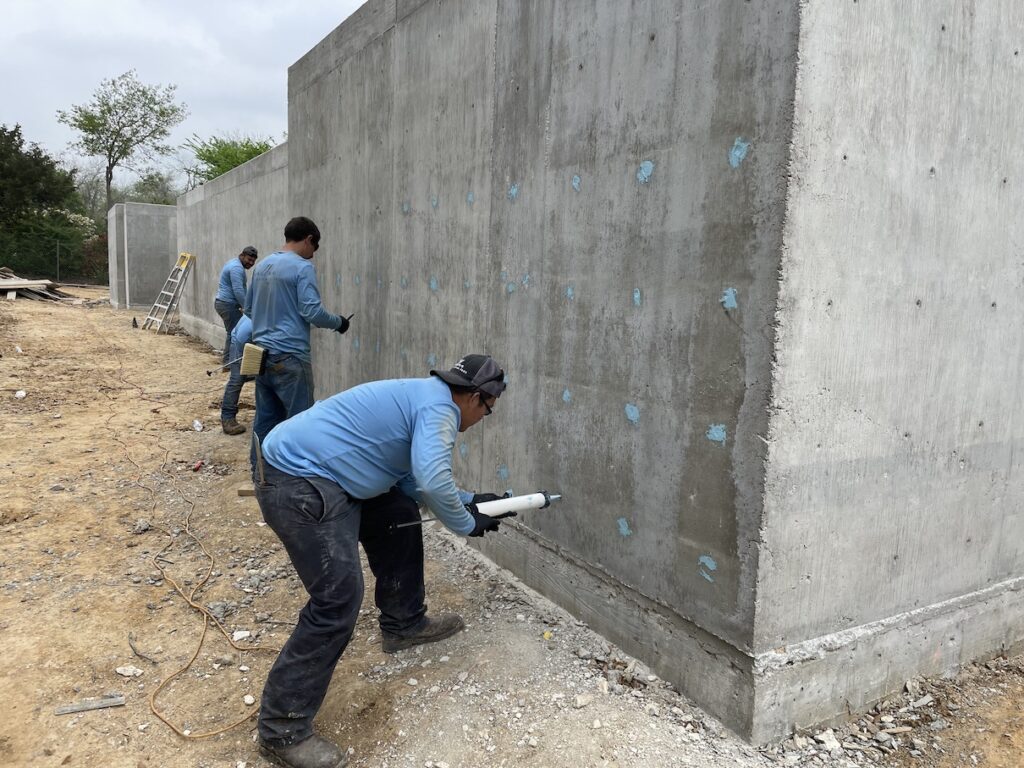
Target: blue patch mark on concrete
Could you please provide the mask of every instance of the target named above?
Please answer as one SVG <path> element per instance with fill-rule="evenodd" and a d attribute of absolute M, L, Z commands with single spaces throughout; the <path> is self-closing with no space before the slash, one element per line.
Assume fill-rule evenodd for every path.
<path fill-rule="evenodd" d="M 565 388 L 562 394 L 562 398 L 563 402 L 567 403 L 571 403 L 571 393 L 569 389 Z"/>
<path fill-rule="evenodd" d="M 381 343 L 379 339 L 375 343 L 375 352 L 379 354 L 381 347 Z"/>
<path fill-rule="evenodd" d="M 400 285 L 403 289 L 408 287 L 408 278 L 404 275 L 403 274 L 400 278 Z"/>
<path fill-rule="evenodd" d="M 732 147 L 729 152 L 729 163 L 732 168 L 737 168 L 743 161 L 747 155 L 751 145 L 751 143 L 743 140 L 741 137 L 737 137 Z"/>
<path fill-rule="evenodd" d="M 572 187 L 577 193 L 581 191 L 581 177 L 578 175 L 573 175 L 571 182 Z"/>
<path fill-rule="evenodd" d="M 378 276 L 376 281 L 378 289 L 382 287 L 382 278 Z"/>
<path fill-rule="evenodd" d="M 472 206 L 475 201 L 475 197 L 473 192 L 469 191 L 466 196 L 466 201 L 467 205 Z"/>
<path fill-rule="evenodd" d="M 468 446 L 465 442 L 459 443 L 458 450 L 460 455 L 463 459 L 467 458 L 469 450 Z"/>
<path fill-rule="evenodd" d="M 717 564 L 715 560 L 708 555 L 701 555 L 698 559 L 699 568 L 698 569 L 701 576 L 707 581 L 713 583 L 714 579 L 711 574 L 717 570 Z"/>
<path fill-rule="evenodd" d="M 500 280 L 504 282 L 508 279 L 508 274 L 507 270 L 502 270 L 500 273 Z"/>
<path fill-rule="evenodd" d="M 361 344 L 360 340 L 358 336 L 355 336 L 352 341 L 352 348 L 358 352 L 360 348 Z"/>
<path fill-rule="evenodd" d="M 496 474 L 499 479 L 504 482 L 507 482 L 510 476 L 509 468 L 504 464 L 502 464 L 497 467 Z"/>
<path fill-rule="evenodd" d="M 361 276 L 357 274 L 354 278 L 354 284 L 358 287 L 361 283 Z"/>
<path fill-rule="evenodd" d="M 437 292 L 439 289 L 439 285 L 438 278 L 432 275 L 429 282 L 429 287 L 432 292 Z"/>
<path fill-rule="evenodd" d="M 727 432 L 725 424 L 711 424 L 706 432 L 707 439 L 724 445 L 727 438 Z"/>
<path fill-rule="evenodd" d="M 649 182 L 655 168 L 655 164 L 649 160 L 645 160 L 640 164 L 636 173 L 637 181 L 641 184 L 645 184 Z"/>
<path fill-rule="evenodd" d="M 738 309 L 737 294 L 737 289 L 730 287 L 724 290 L 719 301 L 725 309 Z"/>
<path fill-rule="evenodd" d="M 642 304 L 642 294 L 640 288 L 634 288 L 632 297 L 633 305 L 639 308 Z"/>
<path fill-rule="evenodd" d="M 566 287 L 565 294 L 566 298 L 571 301 L 574 300 L 575 293 L 574 286 L 570 285 Z"/>
<path fill-rule="evenodd" d="M 427 356 L 425 361 L 428 366 L 435 367 L 437 362 L 436 354 L 432 353 Z"/>
<path fill-rule="evenodd" d="M 626 403 L 624 410 L 627 419 L 634 425 L 638 424 L 640 417 L 640 410 L 634 403 Z"/>
<path fill-rule="evenodd" d="M 464 280 L 464 289 L 468 290 L 471 288 L 471 284 L 469 280 Z"/>
<path fill-rule="evenodd" d="M 631 530 L 627 520 L 623 517 L 621 517 L 616 520 L 620 535 L 624 537 L 632 536 L 632 530 Z"/>
<path fill-rule="evenodd" d="M 517 286 L 515 282 L 508 282 L 506 286 L 506 290 L 509 295 L 513 294 L 517 290 Z"/>
<path fill-rule="evenodd" d="M 341 275 L 336 273 L 335 278 L 335 285 L 336 287 L 340 287 L 341 283 Z"/>
<path fill-rule="evenodd" d="M 407 350 L 403 348 L 404 349 L 400 349 L 400 357 L 404 359 L 406 359 L 408 355 L 408 354 Z"/>
<path fill-rule="evenodd" d="M 411 211 L 411 204 L 407 201 L 403 201 L 401 207 L 402 213 L 408 215 Z"/>
<path fill-rule="evenodd" d="M 439 202 L 437 195 L 432 195 L 430 201 L 432 208 L 436 210 L 438 208 Z"/>
<path fill-rule="evenodd" d="M 519 192 L 519 187 L 518 183 L 513 183 L 509 188 L 507 192 L 507 197 L 509 201 L 514 202 L 518 198 Z"/>
<path fill-rule="evenodd" d="M 530 276 L 528 273 L 523 275 L 520 282 L 524 287 L 528 286 L 528 285 L 530 281 Z"/>

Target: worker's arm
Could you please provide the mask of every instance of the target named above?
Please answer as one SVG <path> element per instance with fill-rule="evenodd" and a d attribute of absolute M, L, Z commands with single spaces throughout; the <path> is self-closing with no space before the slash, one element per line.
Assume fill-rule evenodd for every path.
<path fill-rule="evenodd" d="M 246 299 L 246 290 L 245 269 L 239 261 L 236 267 L 233 265 L 229 275 L 231 284 L 232 292 L 236 302 L 239 307 L 244 307 Z"/>
<path fill-rule="evenodd" d="M 458 418 L 454 409 L 439 405 L 419 414 L 415 425 L 411 449 L 411 469 L 416 488 L 416 499 L 430 508 L 446 527 L 460 535 L 469 535 L 474 529 L 476 523 L 464 505 L 473 497 L 455 486 L 452 470 L 452 452 L 454 448 L 458 429 Z"/>
<path fill-rule="evenodd" d="M 323 307 L 317 284 L 315 273 L 312 264 L 307 263 L 299 270 L 297 278 L 297 288 L 298 308 L 301 315 L 307 322 L 318 327 L 336 330 L 342 326 L 342 318 L 329 312 Z"/>

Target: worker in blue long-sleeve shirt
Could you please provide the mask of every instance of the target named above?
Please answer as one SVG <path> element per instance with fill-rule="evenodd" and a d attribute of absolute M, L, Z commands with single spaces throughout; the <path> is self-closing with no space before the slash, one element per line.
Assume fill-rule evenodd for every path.
<path fill-rule="evenodd" d="M 332 743 L 313 734 L 312 722 L 324 699 L 335 666 L 352 635 L 363 597 L 363 578 L 357 545 L 362 544 L 376 581 L 375 598 L 385 653 L 447 638 L 465 627 L 461 618 L 451 613 L 428 618 L 425 604 L 422 531 L 419 526 L 394 527 L 418 519 L 417 501 L 428 507 L 452 532 L 473 537 L 498 529 L 499 520 L 478 512 L 475 504 L 500 498 L 495 494 L 472 494 L 457 488 L 452 471 L 452 454 L 457 436 L 489 414 L 505 387 L 504 371 L 487 355 L 468 355 L 447 371 L 430 371 L 431 378 L 377 381 L 360 385 L 319 402 L 274 428 L 261 443 L 256 475 L 256 496 L 265 521 L 281 539 L 310 598 L 269 674 L 263 693 L 258 725 L 262 751 L 288 767 L 343 765 L 343 755 Z"/>
<path fill-rule="evenodd" d="M 253 267 L 258 257 L 257 249 L 251 245 L 245 247 L 239 255 L 225 264 L 220 273 L 218 288 L 214 302 L 215 310 L 224 322 L 226 337 L 222 362 L 226 365 L 229 360 L 229 354 L 232 331 L 243 313 L 246 295 L 246 271 Z"/>
<path fill-rule="evenodd" d="M 265 258 L 254 270 L 245 299 L 244 312 L 252 321 L 252 343 L 266 350 L 265 371 L 257 376 L 255 384 L 256 413 L 252 432 L 261 441 L 275 425 L 313 405 L 313 379 L 310 350 L 310 325 L 345 333 L 349 326 L 348 319 L 328 312 L 322 305 L 312 260 L 320 242 L 320 231 L 312 220 L 303 216 L 290 219 L 284 230 L 285 244 L 282 249 Z"/>

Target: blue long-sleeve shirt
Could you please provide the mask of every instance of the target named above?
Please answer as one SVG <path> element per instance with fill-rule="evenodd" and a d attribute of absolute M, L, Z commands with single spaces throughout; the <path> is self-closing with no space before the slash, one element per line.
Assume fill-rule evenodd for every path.
<path fill-rule="evenodd" d="M 452 457 L 461 417 L 446 384 L 436 377 L 425 379 L 398 379 L 366 383 L 327 398 L 274 427 L 261 444 L 264 460 L 283 472 L 303 477 L 316 476 L 334 481 L 353 498 L 368 499 L 383 494 L 396 485 L 407 495 L 430 508 L 449 529 L 464 536 L 473 530 L 474 520 L 465 507 L 473 495 L 456 487 L 452 471 Z"/>
<path fill-rule="evenodd" d="M 242 315 L 232 331 L 230 339 L 231 341 L 229 359 L 234 360 L 242 356 L 245 344 L 250 342 L 252 334 L 252 323 L 249 317 Z"/>
<path fill-rule="evenodd" d="M 274 353 L 289 353 L 305 361 L 310 362 L 310 325 L 337 330 L 341 325 L 341 318 L 329 312 L 322 306 L 313 263 L 290 251 L 278 251 L 267 257 L 254 268 L 248 292 L 245 298 L 244 311 L 253 321 L 252 342 Z"/>
<path fill-rule="evenodd" d="M 224 265 L 220 274 L 218 289 L 215 300 L 234 303 L 240 307 L 244 306 L 246 295 L 246 269 L 237 256 Z"/>

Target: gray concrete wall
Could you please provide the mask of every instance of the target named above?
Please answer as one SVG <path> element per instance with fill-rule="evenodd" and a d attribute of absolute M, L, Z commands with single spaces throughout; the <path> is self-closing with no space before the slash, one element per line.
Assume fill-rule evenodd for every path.
<path fill-rule="evenodd" d="M 903 3 L 804 3 L 790 188 L 785 236 L 754 650 L 757 655 L 759 734 L 776 734 L 780 727 L 812 723 L 868 704 L 918 674 L 941 674 L 966 661 L 1018 646 L 1024 638 L 1024 484 L 1021 471 L 1024 417 L 1019 386 L 1024 374 L 1024 270 L 1019 251 L 1024 225 L 1017 213 L 1024 176 L 1024 158 L 1016 146 L 1024 130 L 1024 55 L 1019 55 L 1024 6 L 1011 0 L 980 4 L 951 0 L 915 0 Z"/>
<path fill-rule="evenodd" d="M 772 336 L 797 38 L 797 11 L 790 3 L 538 2 L 459 0 L 425 3 L 372 0 L 289 70 L 289 188 L 293 212 L 313 216 L 324 234 L 316 262 L 326 306 L 357 317 L 348 335 L 313 331 L 318 398 L 368 379 L 425 374 L 469 351 L 489 351 L 507 366 L 511 386 L 494 416 L 459 440 L 457 476 L 466 486 L 519 492 L 545 488 L 566 494 L 559 510 L 524 515 L 508 534 L 485 541 L 487 553 L 651 665 L 741 732 L 751 730 L 754 608 Z"/>
<path fill-rule="evenodd" d="M 177 255 L 169 245 L 168 232 L 176 216 L 176 206 L 158 205 L 131 202 L 116 204 L 108 213 L 108 261 L 111 302 L 117 308 L 129 306 L 148 310 L 155 301 L 167 278 Z"/>
<path fill-rule="evenodd" d="M 262 258 L 282 245 L 284 227 L 291 215 L 288 211 L 288 149 L 285 143 L 178 198 L 177 250 L 191 253 L 197 258 L 179 305 L 182 328 L 220 349 L 224 343 L 224 329 L 221 319 L 213 309 L 221 270 L 227 261 L 237 256 L 246 245 L 254 245 Z"/>

